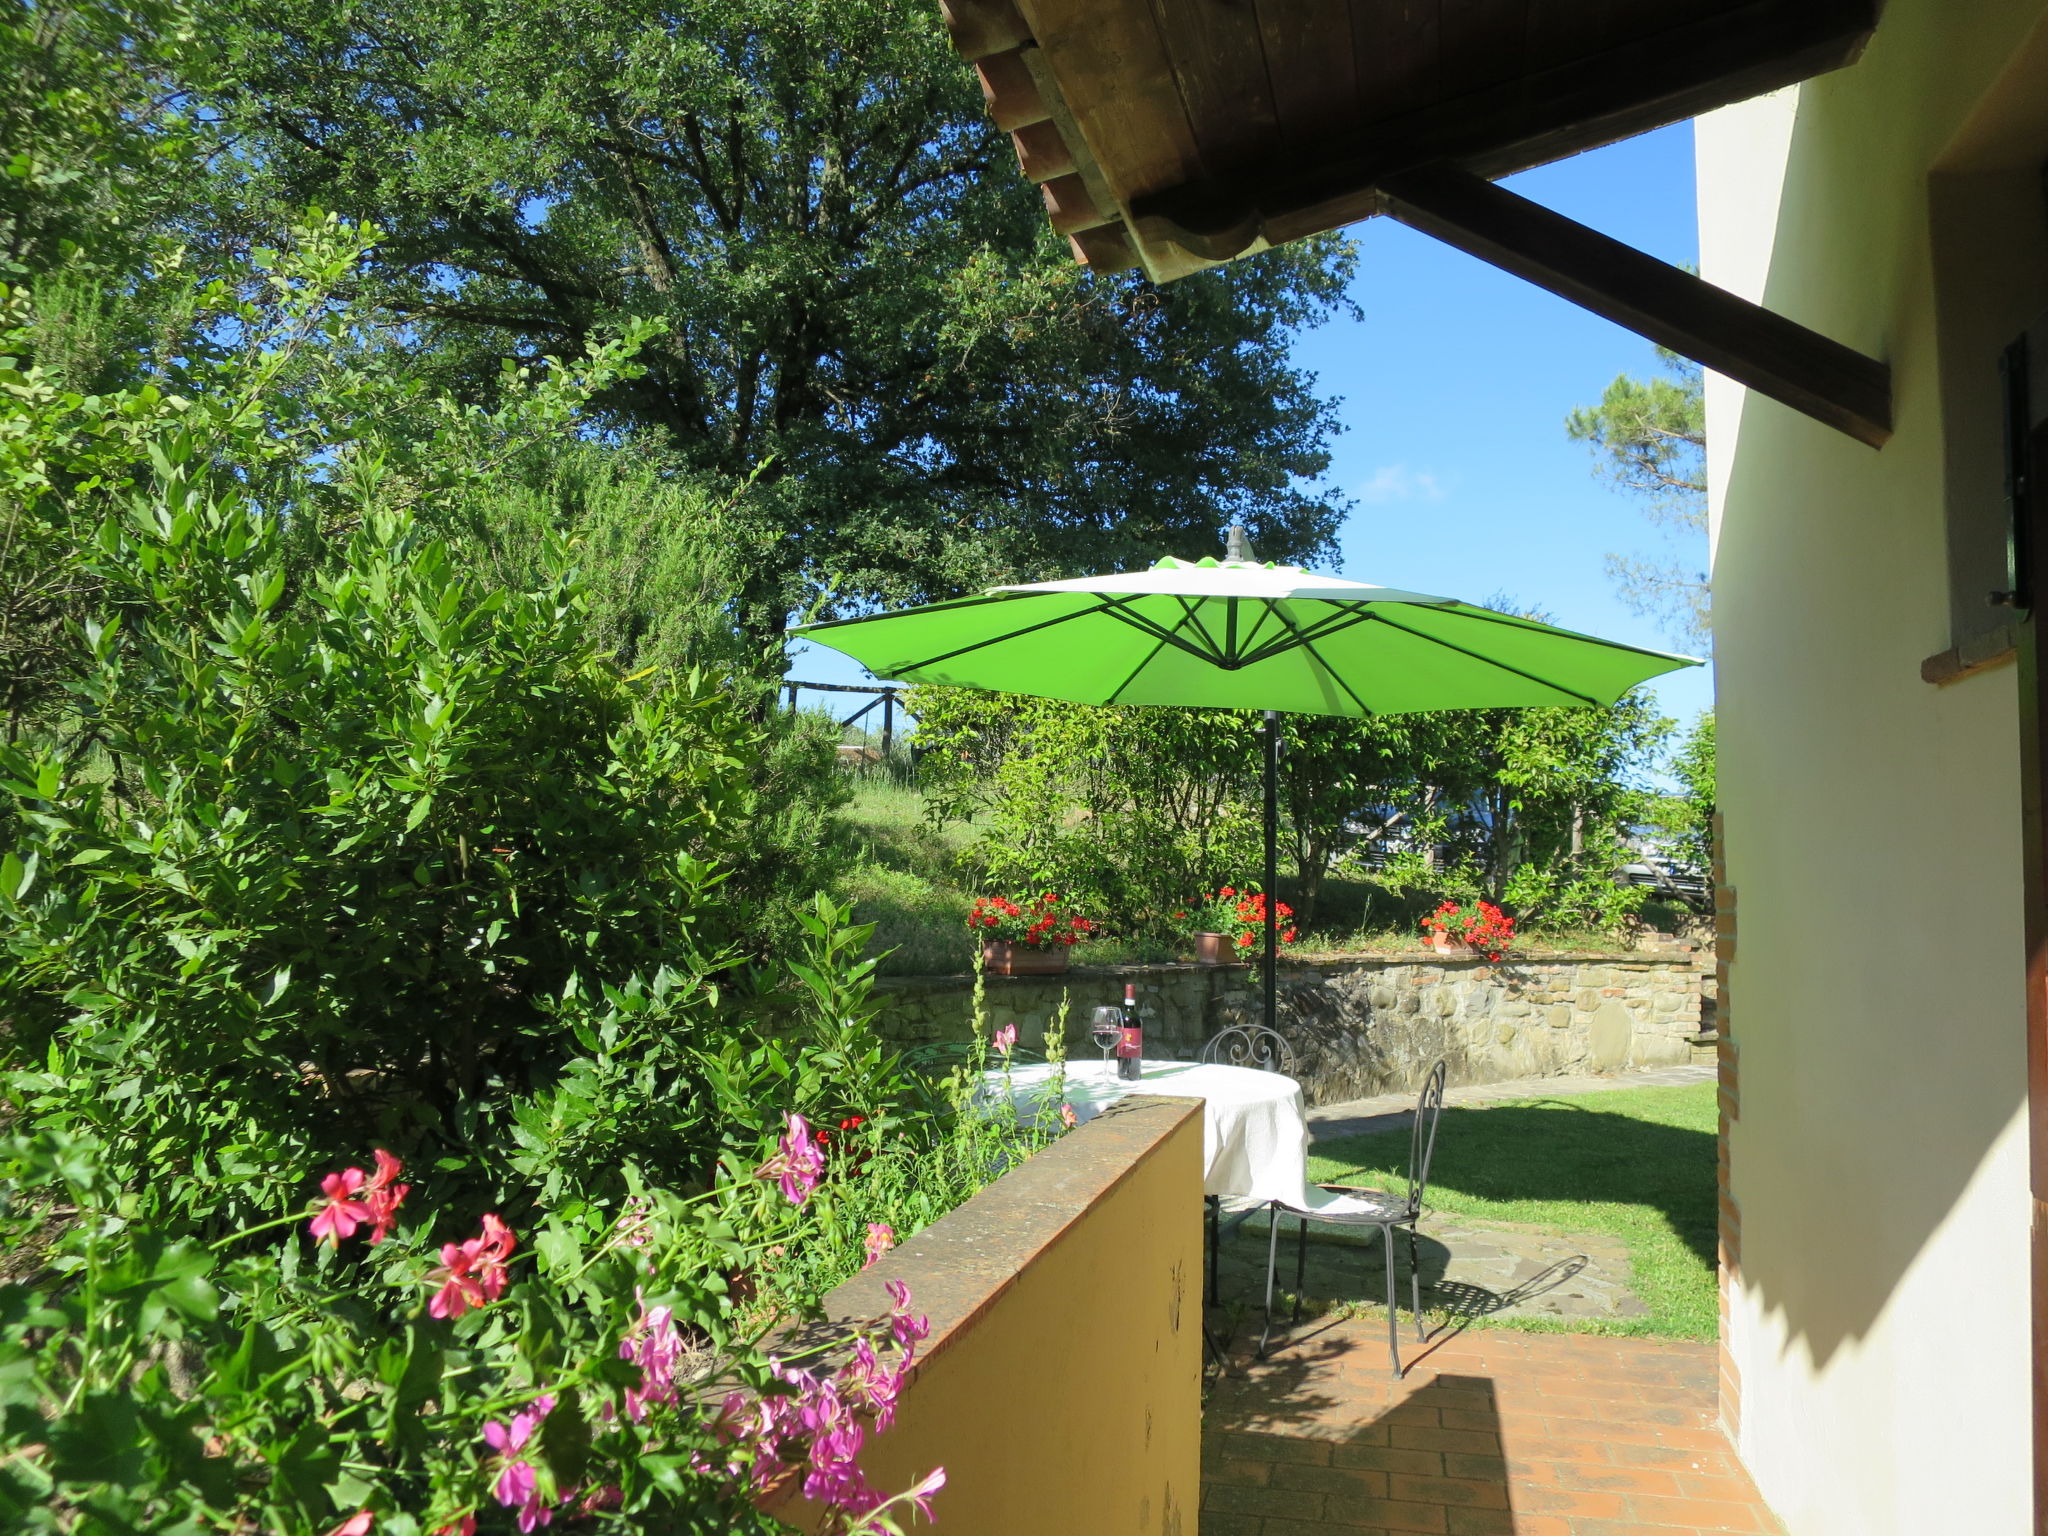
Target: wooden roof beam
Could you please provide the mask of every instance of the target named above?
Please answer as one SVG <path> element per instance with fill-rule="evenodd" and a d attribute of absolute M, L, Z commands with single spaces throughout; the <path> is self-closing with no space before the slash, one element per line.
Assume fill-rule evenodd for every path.
<path fill-rule="evenodd" d="M 1876 448 L 1892 435 L 1890 369 L 1885 364 L 1453 165 L 1438 165 L 1390 176 L 1378 185 L 1390 217 L 1528 280 Z"/>
<path fill-rule="evenodd" d="M 999 128 L 1010 131 L 1044 122 L 1053 114 L 1044 100 L 1037 82 L 1025 61 L 1023 48 L 1003 53 L 986 55 L 974 62 L 974 68 L 980 80 L 986 112 Z"/>
<path fill-rule="evenodd" d="M 1877 0 L 1749 0 L 1733 9 L 1480 90 L 1454 95 L 1239 171 L 1177 185 L 1137 190 L 1130 200 L 1132 228 L 1147 246 L 1175 245 L 1207 262 L 1227 261 L 1263 240 L 1275 246 L 1380 213 L 1377 186 L 1387 177 L 1440 162 L 1453 162 L 1488 177 L 1500 176 L 1703 112 L 1840 66 L 1854 58 L 1876 23 Z"/>
<path fill-rule="evenodd" d="M 1015 129 L 1011 134 L 1021 172 L 1034 185 L 1077 172 L 1077 160 L 1056 123 L 1050 120 Z"/>
<path fill-rule="evenodd" d="M 963 60 L 973 63 L 988 55 L 1008 52 L 1032 42 L 1031 28 L 1011 0 L 938 0 L 940 16 L 956 51 Z"/>

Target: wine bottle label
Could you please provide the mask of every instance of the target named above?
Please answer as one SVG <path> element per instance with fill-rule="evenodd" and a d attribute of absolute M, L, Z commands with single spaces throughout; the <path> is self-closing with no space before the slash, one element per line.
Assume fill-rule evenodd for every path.
<path fill-rule="evenodd" d="M 1126 1026 L 1120 1030 L 1119 1038 L 1115 1053 L 1118 1058 L 1136 1059 L 1140 1057 L 1142 1052 L 1142 1029 L 1135 1026 Z"/>

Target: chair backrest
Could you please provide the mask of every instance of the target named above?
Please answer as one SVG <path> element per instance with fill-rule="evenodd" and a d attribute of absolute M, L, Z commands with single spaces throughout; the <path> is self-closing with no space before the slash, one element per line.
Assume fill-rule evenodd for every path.
<path fill-rule="evenodd" d="M 1430 1069 L 1419 1094 L 1411 1132 L 1411 1151 L 1409 1167 L 1410 1203 L 1412 1209 L 1419 1211 L 1422 1205 L 1435 1143 L 1438 1123 L 1443 1106 L 1447 1067 L 1447 1060 L 1439 1059 Z"/>
<path fill-rule="evenodd" d="M 1295 1068 L 1294 1052 L 1286 1040 L 1274 1030 L 1261 1025 L 1227 1026 L 1204 1043 L 1199 1054 L 1200 1062 L 1241 1066 L 1293 1076 Z"/>

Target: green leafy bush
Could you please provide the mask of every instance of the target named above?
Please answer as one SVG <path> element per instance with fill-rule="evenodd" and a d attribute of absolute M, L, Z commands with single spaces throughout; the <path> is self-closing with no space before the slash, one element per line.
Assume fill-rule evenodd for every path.
<path fill-rule="evenodd" d="M 978 834 L 966 854 L 971 880 L 984 888 L 1056 890 L 1075 909 L 1108 916 L 1118 930 L 1162 934 L 1172 931 L 1174 903 L 1259 862 L 1259 821 L 1251 801 L 1258 784 L 1259 741 L 1249 717 L 1240 712 L 1078 706 L 1068 702 L 963 689 L 918 687 L 905 700 L 919 722 L 920 774 L 931 816 L 944 819 L 971 818 Z"/>
<path fill-rule="evenodd" d="M 199 337 L 152 382 L 88 398 L 26 361 L 34 339 L 17 302 L 3 382 L 17 409 L 0 444 L 0 505 L 60 580 L 65 598 L 40 616 L 41 651 L 11 656 L 38 706 L 13 713 L 0 771 L 0 1005 L 8 1092 L 42 1125 L 98 1139 L 109 1175 L 161 1217 L 221 1226 L 275 1206 L 286 1170 L 378 1137 L 405 1154 L 459 1166 L 493 1202 L 595 1178 L 589 1198 L 616 1198 L 622 1147 L 670 1184 L 704 1178 L 743 1106 L 755 1142 L 794 1089 L 764 1080 L 749 1100 L 717 1099 L 700 1066 L 714 1044 L 804 1032 L 803 1018 L 743 985 L 743 956 L 794 930 L 833 793 L 829 745 L 756 716 L 730 675 L 670 666 L 621 675 L 565 540 L 533 536 L 518 586 L 421 527 L 421 504 L 476 501 L 497 465 L 533 457 L 604 381 L 631 371 L 631 341 L 519 383 L 487 414 L 348 361 L 357 333 L 380 322 L 330 300 L 373 233 L 326 222 L 262 258 L 250 289 L 214 284 L 192 298 Z M 555 1163 L 511 1168 L 517 1134 L 554 1138 Z"/>
<path fill-rule="evenodd" d="M 400 518 L 375 518 L 356 533 L 341 567 L 288 608 L 275 524 L 228 492 L 209 494 L 174 437 L 152 497 L 103 528 L 85 562 L 105 594 L 104 620 L 86 626 L 93 659 L 75 688 L 91 731 L 91 754 L 0 748 L 0 774 L 14 822 L 0 876 L 7 931 L 0 987 L 16 1050 L 42 1068 L 22 1081 L 45 1122 L 96 1134 L 137 1169 L 167 1153 L 198 1170 L 260 1145 L 293 1164 L 375 1134 L 405 1145 L 453 1148 L 477 1136 L 480 1103 L 549 1083 L 576 1049 L 558 1006 L 576 979 L 619 980 L 664 966 L 703 976 L 720 957 L 713 863 L 744 825 L 752 733 L 709 688 L 635 686 L 580 639 L 574 585 L 528 594 L 475 590 Z"/>
<path fill-rule="evenodd" d="M 69 583 L 43 619 L 48 654 L 14 656 L 39 687 L 0 748 L 0 1115 L 25 1132 L 0 1152 L 0 1248 L 19 1283 L 0 1288 L 0 1505 L 8 1524 L 74 1532 L 260 1528 L 296 1536 L 472 1532 L 472 1518 L 530 1529 L 556 1512 L 611 1529 L 753 1530 L 754 1463 L 791 1466 L 865 1529 L 893 1528 L 849 1470 L 860 1442 L 797 1427 L 793 1405 L 870 1392 L 879 1378 L 768 1369 L 755 1338 L 861 1259 L 866 1243 L 815 1206 L 792 1212 L 751 1174 L 803 1145 L 798 1116 L 858 1124 L 907 1168 L 930 1139 L 894 1113 L 907 1085 L 873 1031 L 867 934 L 829 899 L 798 906 L 799 847 L 830 761 L 814 741 L 758 718 L 731 677 L 665 667 L 624 674 L 604 642 L 565 540 L 536 545 L 525 585 L 488 580 L 416 515 L 420 489 L 475 475 L 450 458 L 482 419 L 448 407 L 461 431 L 413 456 L 400 494 L 363 437 L 322 435 L 328 411 L 388 399 L 376 378 L 307 379 L 290 359 L 313 336 L 342 348 L 354 322 L 322 297 L 362 237 L 329 225 L 272 262 L 269 300 L 217 304 L 249 344 L 244 355 L 102 399 L 63 389 L 15 350 L 0 377 L 18 407 L 0 444 L 0 496 Z M 324 1168 L 328 1210 L 392 1189 L 350 1168 L 370 1147 L 405 1164 L 416 1190 L 404 1215 L 344 1249 L 271 1238 Z M 537 417 L 557 422 L 591 378 L 568 368 L 535 388 Z M 750 970 L 748 945 L 775 903 L 787 921 L 776 967 Z M 774 1253 L 800 1243 L 812 1262 L 775 1281 Z M 532 444 L 516 401 L 490 427 Z M 899 1200 L 906 1224 L 938 1209 Z M 395 407 L 437 413 L 403 390 Z"/>

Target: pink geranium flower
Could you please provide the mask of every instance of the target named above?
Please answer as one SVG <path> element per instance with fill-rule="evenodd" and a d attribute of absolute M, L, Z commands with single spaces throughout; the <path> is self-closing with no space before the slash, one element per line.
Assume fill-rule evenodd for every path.
<path fill-rule="evenodd" d="M 489 1300 L 474 1272 L 473 1243 L 447 1243 L 441 1247 L 442 1265 L 427 1276 L 429 1283 L 439 1281 L 438 1289 L 429 1304 L 429 1314 L 438 1319 L 458 1319 L 469 1310 L 482 1307 Z"/>
<path fill-rule="evenodd" d="M 410 1189 L 410 1185 L 394 1182 L 403 1165 L 400 1160 L 381 1147 L 373 1150 L 377 1169 L 361 1190 L 362 1202 L 368 1210 L 372 1231 L 369 1240 L 373 1247 L 391 1233 L 397 1211 Z"/>
<path fill-rule="evenodd" d="M 316 1239 L 338 1247 L 340 1241 L 352 1236 L 358 1228 L 374 1220 L 374 1213 L 367 1203 L 356 1198 L 365 1183 L 365 1175 L 361 1169 L 351 1167 L 323 1177 L 320 1185 L 324 1201 L 309 1224 L 309 1230 Z"/>
<path fill-rule="evenodd" d="M 578 1506 L 578 1513 L 585 1516 L 619 1507 L 623 1500 L 623 1490 L 615 1484 L 605 1484 L 591 1490 L 583 1495 Z"/>
<path fill-rule="evenodd" d="M 892 1426 L 897 1401 L 908 1372 L 901 1364 L 892 1368 L 884 1363 L 869 1340 L 864 1337 L 856 1341 L 852 1359 L 838 1374 L 838 1382 L 848 1401 L 855 1407 L 872 1415 L 878 1433 L 886 1433 Z"/>
<path fill-rule="evenodd" d="M 786 1131 L 779 1141 L 777 1154 L 756 1170 L 756 1178 L 777 1180 L 785 1198 L 795 1205 L 801 1206 L 806 1203 L 824 1170 L 824 1152 L 814 1140 L 807 1121 L 801 1114 L 789 1113 L 786 1117 Z"/>
<path fill-rule="evenodd" d="M 943 1489 L 946 1484 L 946 1474 L 943 1467 L 939 1467 L 904 1495 L 917 1509 L 927 1522 L 934 1521 L 930 1501 L 932 1496 Z"/>
<path fill-rule="evenodd" d="M 610 1243 L 618 1246 L 640 1248 L 652 1243 L 654 1235 L 653 1217 L 646 1200 L 638 1195 L 627 1199 L 613 1226 Z"/>
<path fill-rule="evenodd" d="M 482 1217 L 482 1235 L 459 1244 L 444 1244 L 441 1249 L 442 1265 L 427 1276 L 430 1283 L 438 1282 L 439 1288 L 429 1304 L 429 1314 L 436 1318 L 454 1319 L 500 1298 L 508 1280 L 506 1261 L 515 1245 L 516 1237 L 494 1213 Z"/>
<path fill-rule="evenodd" d="M 911 1364 L 913 1342 L 929 1332 L 925 1318 L 909 1316 L 909 1287 L 897 1280 L 886 1285 L 896 1314 L 897 1350 L 886 1361 L 873 1339 L 857 1337 L 851 1359 L 835 1373 L 825 1377 L 770 1359 L 769 1374 L 790 1390 L 757 1397 L 741 1391 L 727 1394 L 712 1424 L 722 1451 L 694 1455 L 691 1463 L 698 1471 L 725 1477 L 729 1488 L 765 1489 L 787 1474 L 800 1473 L 804 1495 L 825 1504 L 825 1528 L 852 1536 L 877 1536 L 896 1527 L 887 1523 L 888 1510 L 908 1501 L 930 1519 L 929 1498 L 945 1484 L 942 1469 L 892 1500 L 874 1490 L 858 1464 L 871 1421 L 874 1434 L 889 1430 Z"/>
<path fill-rule="evenodd" d="M 381 1147 L 374 1150 L 376 1173 L 367 1177 L 360 1168 L 351 1167 L 321 1178 L 323 1200 L 308 1226 L 315 1239 L 337 1246 L 367 1224 L 372 1227 L 370 1241 L 374 1246 L 390 1233 L 397 1211 L 411 1186 L 392 1182 L 402 1169 L 401 1161 Z"/>
<path fill-rule="evenodd" d="M 516 1244 L 516 1235 L 493 1213 L 486 1213 L 481 1219 L 481 1236 L 464 1245 L 465 1249 L 474 1248 L 474 1262 L 477 1281 L 487 1300 L 495 1301 L 502 1294 L 508 1279 L 507 1262 Z"/>

